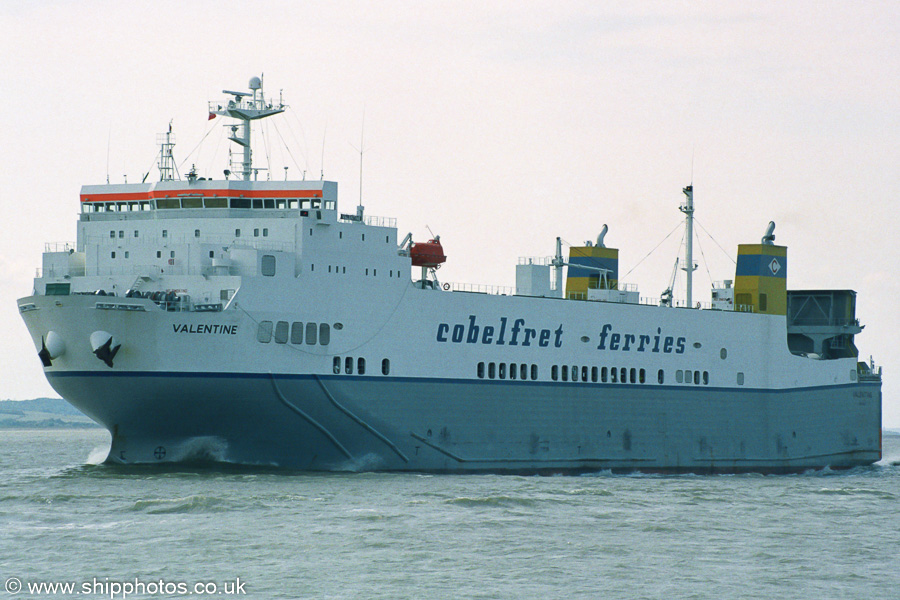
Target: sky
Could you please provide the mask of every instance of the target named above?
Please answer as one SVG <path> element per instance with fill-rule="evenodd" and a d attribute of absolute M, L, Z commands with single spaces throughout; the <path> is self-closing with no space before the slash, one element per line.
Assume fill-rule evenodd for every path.
<path fill-rule="evenodd" d="M 418 241 L 439 233 L 449 260 L 439 273 L 442 281 L 512 286 L 518 257 L 552 255 L 556 237 L 578 246 L 609 224 L 606 245 L 620 249 L 620 280 L 638 285 L 642 296 L 657 297 L 667 286 L 679 248 L 681 213 L 682 187 L 693 182 L 697 224 L 695 298 L 708 302 L 710 282 L 733 278 L 737 243 L 758 243 L 770 219 L 776 222 L 776 242 L 788 246 L 790 289 L 856 289 L 858 317 L 866 328 L 856 339 L 860 357 L 884 366 L 884 425 L 900 429 L 900 360 L 897 265 L 900 260 L 900 2 L 570 2 L 419 2 L 43 1 L 0 1 L 0 81 L 6 92 L 0 199 L 3 217 L 0 251 L 0 399 L 53 396 L 14 301 L 28 295 L 46 242 L 74 241 L 80 185 L 155 179 L 156 136 L 172 124 L 180 173 L 195 165 L 201 176 L 221 177 L 227 144 L 221 118 L 207 121 L 207 101 L 220 101 L 223 89 L 246 89 L 250 76 L 263 76 L 266 92 L 291 106 L 279 125 L 266 124 L 256 139 L 255 164 L 268 164 L 272 179 L 321 177 L 339 182 L 341 212 L 352 212 L 360 196 L 360 147 L 362 151 L 362 196 L 367 214 L 397 218 L 400 237 L 410 230 Z"/>

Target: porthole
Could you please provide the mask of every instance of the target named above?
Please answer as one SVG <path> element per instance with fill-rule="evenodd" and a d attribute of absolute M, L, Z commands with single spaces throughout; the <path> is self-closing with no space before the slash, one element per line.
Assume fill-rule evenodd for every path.
<path fill-rule="evenodd" d="M 288 338 L 289 326 L 288 322 L 284 321 L 278 321 L 275 327 L 274 334 L 275 342 L 281 344 L 287 343 Z"/>
<path fill-rule="evenodd" d="M 291 326 L 291 344 L 302 344 L 303 340 L 303 322 L 293 322 Z"/>
<path fill-rule="evenodd" d="M 697 349 L 700 349 L 702 346 L 703 345 L 699 342 L 694 342 L 693 347 Z"/>
<path fill-rule="evenodd" d="M 343 328 L 343 324 L 339 322 L 333 324 L 333 328 L 336 330 L 342 330 Z"/>
<path fill-rule="evenodd" d="M 258 333 L 257 338 L 259 343 L 268 343 L 271 341 L 273 330 L 273 321 L 263 321 L 259 323 L 258 329 Z"/>

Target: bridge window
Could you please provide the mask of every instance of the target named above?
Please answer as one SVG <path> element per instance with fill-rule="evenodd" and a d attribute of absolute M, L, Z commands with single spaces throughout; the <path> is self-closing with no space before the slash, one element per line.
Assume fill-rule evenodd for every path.
<path fill-rule="evenodd" d="M 306 342 L 307 345 L 315 345 L 317 342 L 317 328 L 316 323 L 307 323 L 305 332 Z"/>
<path fill-rule="evenodd" d="M 742 372 L 738 372 L 737 375 L 737 384 L 740 385 L 744 385 L 744 373 Z"/>
<path fill-rule="evenodd" d="M 558 380 L 558 369 L 557 365 L 553 365 L 551 368 L 551 378 L 554 382 Z"/>
<path fill-rule="evenodd" d="M 320 345 L 328 345 L 330 341 L 330 325 L 326 323 L 322 323 L 319 328 L 319 341 Z"/>
<path fill-rule="evenodd" d="M 346 357 L 345 362 L 345 373 L 348 374 L 352 374 L 353 372 L 353 361 L 352 357 Z"/>
<path fill-rule="evenodd" d="M 366 370 L 366 362 L 364 358 L 360 357 L 357 362 L 357 373 L 360 375 L 364 375 Z"/>
<path fill-rule="evenodd" d="M 341 370 L 341 361 L 340 357 L 336 356 L 333 359 L 333 373 L 336 374 L 340 374 Z"/>
<path fill-rule="evenodd" d="M 658 372 L 658 383 L 663 385 L 664 381 L 664 370 L 660 369 Z"/>
<path fill-rule="evenodd" d="M 476 373 L 478 378 L 483 379 L 485 375 L 485 363 L 480 361 L 477 365 L 477 369 Z"/>
<path fill-rule="evenodd" d="M 386 358 L 382 360 L 382 371 L 383 375 L 389 375 L 390 373 L 390 360 Z"/>
<path fill-rule="evenodd" d="M 533 380 L 537 380 L 538 378 L 538 368 L 536 364 L 532 364 L 531 367 L 531 379 Z"/>

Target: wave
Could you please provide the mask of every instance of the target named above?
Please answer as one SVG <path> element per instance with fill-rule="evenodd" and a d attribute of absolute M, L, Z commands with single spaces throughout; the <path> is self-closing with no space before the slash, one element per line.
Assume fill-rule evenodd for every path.
<path fill-rule="evenodd" d="M 822 488 L 813 492 L 817 494 L 829 496 L 835 495 L 848 496 L 871 496 L 879 499 L 888 500 L 897 500 L 898 496 L 890 492 L 883 490 L 864 488 L 846 487 L 840 488 Z"/>
<path fill-rule="evenodd" d="M 514 507 L 533 507 L 539 504 L 537 500 L 529 498 L 524 498 L 501 495 L 496 496 L 474 497 L 458 497 L 445 500 L 445 504 L 467 507 L 501 507 L 505 508 Z"/>
<path fill-rule="evenodd" d="M 130 507 L 130 511 L 145 512 L 149 514 L 177 514 L 202 512 L 223 512 L 227 510 L 220 498 L 202 495 L 193 495 L 181 498 L 173 498 L 138 500 Z"/>

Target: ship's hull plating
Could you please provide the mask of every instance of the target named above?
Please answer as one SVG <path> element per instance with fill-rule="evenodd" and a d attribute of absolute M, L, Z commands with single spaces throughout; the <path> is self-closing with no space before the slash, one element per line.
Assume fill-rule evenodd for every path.
<path fill-rule="evenodd" d="M 108 462 L 129 464 L 205 460 L 327 471 L 386 470 L 432 472 L 576 472 L 598 470 L 664 472 L 795 472 L 815 468 L 848 468 L 880 461 L 881 401 L 880 382 L 774 391 L 622 385 L 596 386 L 582 383 L 487 381 L 411 378 L 209 373 L 48 372 L 50 383 L 63 397 L 109 429 L 113 436 Z"/>

